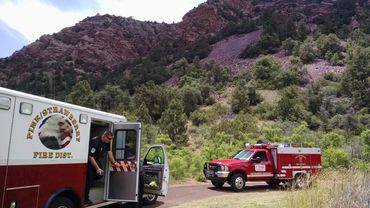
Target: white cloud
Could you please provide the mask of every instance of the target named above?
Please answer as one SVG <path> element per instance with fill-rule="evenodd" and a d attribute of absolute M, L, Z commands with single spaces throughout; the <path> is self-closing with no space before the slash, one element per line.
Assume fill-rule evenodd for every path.
<path fill-rule="evenodd" d="M 51 5 L 43 3 L 38 0 L 19 0 L 17 1 L 7 1 L 0 5 L 0 18 L 10 26 L 18 31 L 24 35 L 29 41 L 34 41 L 44 34 L 51 34 L 55 32 L 58 32 L 62 29 L 69 26 L 73 26 L 73 25 L 87 16 L 95 15 L 97 13 L 91 10 L 89 11 L 64 11 L 59 10 Z"/>
<path fill-rule="evenodd" d="M 51 4 L 41 0 L 19 0 L 15 1 L 11 0 L 0 0 L 0 18 L 10 26 L 21 33 L 32 42 L 39 38 L 42 34 L 51 34 L 57 32 L 66 27 L 72 26 L 74 25 L 88 16 L 93 16 L 98 13 L 103 14 L 113 14 L 118 16 L 129 17 L 131 16 L 136 19 L 144 21 L 146 20 L 150 21 L 165 22 L 169 23 L 182 21 L 181 20 L 184 14 L 206 0 L 95 0 L 99 8 L 85 8 L 82 10 L 69 10 L 63 11 L 59 9 Z"/>

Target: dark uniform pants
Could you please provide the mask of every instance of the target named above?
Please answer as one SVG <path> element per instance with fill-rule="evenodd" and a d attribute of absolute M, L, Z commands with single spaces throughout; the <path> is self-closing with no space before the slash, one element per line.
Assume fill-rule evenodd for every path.
<path fill-rule="evenodd" d="M 89 199 L 89 194 L 90 190 L 93 185 L 94 181 L 103 177 L 103 175 L 98 175 L 94 166 L 90 164 L 90 162 L 88 163 L 87 172 L 86 182 L 85 193 L 85 201 Z M 96 160 L 97 163 L 100 168 L 101 166 L 99 160 Z"/>

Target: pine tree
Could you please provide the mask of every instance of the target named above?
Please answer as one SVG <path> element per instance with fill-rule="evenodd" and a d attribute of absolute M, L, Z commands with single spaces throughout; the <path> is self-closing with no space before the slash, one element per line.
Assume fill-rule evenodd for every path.
<path fill-rule="evenodd" d="M 72 88 L 71 92 L 67 95 L 66 94 L 65 101 L 67 102 L 91 108 L 96 108 L 96 105 L 94 93 L 90 86 L 89 82 L 86 80 L 82 80 L 72 87 Z"/>
<path fill-rule="evenodd" d="M 353 49 L 349 50 L 348 62 L 347 69 L 344 74 L 342 82 L 342 86 L 346 93 L 352 97 L 357 107 L 370 107 L 370 84 L 369 80 L 370 74 L 370 47 L 366 48 L 355 46 Z"/>
<path fill-rule="evenodd" d="M 169 106 L 163 113 L 160 120 L 159 121 L 160 128 L 168 134 L 170 138 L 177 146 L 186 145 L 188 141 L 188 138 L 186 134 L 187 128 L 187 121 L 186 116 L 184 112 L 184 108 L 180 100 L 176 99 L 175 99 L 170 102 Z"/>

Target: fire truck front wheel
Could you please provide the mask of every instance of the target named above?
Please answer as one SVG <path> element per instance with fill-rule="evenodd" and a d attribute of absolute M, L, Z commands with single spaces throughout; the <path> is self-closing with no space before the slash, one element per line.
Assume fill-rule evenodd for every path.
<path fill-rule="evenodd" d="M 214 186 L 218 188 L 221 188 L 224 184 L 224 182 L 212 181 L 211 182 L 213 185 Z"/>
<path fill-rule="evenodd" d="M 243 190 L 244 189 L 246 180 L 244 175 L 240 173 L 235 173 L 231 176 L 230 180 L 230 184 L 233 190 L 237 192 L 239 192 Z"/>
<path fill-rule="evenodd" d="M 77 206 L 68 198 L 60 196 L 60 197 L 55 198 L 51 204 L 49 208 L 77 208 Z"/>

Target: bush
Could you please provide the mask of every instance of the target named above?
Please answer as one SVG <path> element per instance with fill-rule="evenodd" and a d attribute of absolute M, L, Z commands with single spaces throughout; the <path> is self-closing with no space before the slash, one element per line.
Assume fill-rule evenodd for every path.
<path fill-rule="evenodd" d="M 344 146 L 346 139 L 339 131 L 335 130 L 331 131 L 322 135 L 320 139 L 321 146 L 323 149 L 332 148 L 341 148 Z"/>
<path fill-rule="evenodd" d="M 270 56 L 260 56 L 256 61 L 254 75 L 255 79 L 261 83 L 266 83 L 266 85 L 276 86 L 276 78 L 279 73 L 280 73 L 281 69 L 280 63 L 277 60 Z"/>
<path fill-rule="evenodd" d="M 316 48 L 315 49 L 315 44 L 312 39 L 307 38 L 300 46 L 298 52 L 299 53 L 294 55 L 297 55 L 301 59 L 304 64 L 310 63 L 314 61 L 317 55 Z"/>
<path fill-rule="evenodd" d="M 324 168 L 330 168 L 328 167 L 335 168 L 344 168 L 349 166 L 349 158 L 347 152 L 344 150 L 339 148 L 329 147 L 329 148 L 323 151 L 323 155 L 322 156 L 323 160 L 323 164 L 322 162 Z"/>
<path fill-rule="evenodd" d="M 204 110 L 196 110 L 198 111 L 194 111 L 190 116 L 190 119 L 194 125 L 199 126 L 199 125 L 207 123 L 210 120 L 209 113 L 208 113 Z"/>

